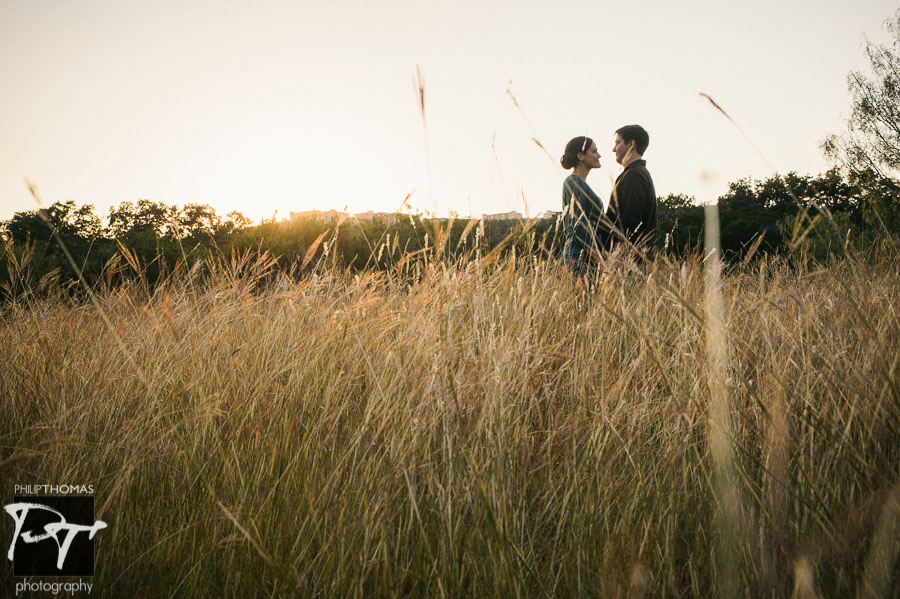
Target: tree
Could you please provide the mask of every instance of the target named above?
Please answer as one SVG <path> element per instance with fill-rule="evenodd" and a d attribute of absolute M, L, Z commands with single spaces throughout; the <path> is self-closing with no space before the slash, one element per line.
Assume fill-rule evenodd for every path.
<path fill-rule="evenodd" d="M 84 205 L 78 208 L 73 200 L 63 202 L 56 202 L 44 209 L 19 212 L 15 213 L 13 217 L 4 223 L 6 229 L 15 241 L 22 242 L 28 239 L 51 241 L 54 229 L 68 244 L 73 240 L 93 241 L 102 236 L 102 226 L 98 216 L 94 212 L 93 205 Z"/>
<path fill-rule="evenodd" d="M 900 181 L 887 177 L 879 177 L 871 171 L 851 175 L 851 181 L 859 190 L 860 197 L 859 199 L 858 216 L 864 228 L 880 230 L 885 229 L 895 233 L 900 231 Z"/>
<path fill-rule="evenodd" d="M 189 203 L 184 206 L 177 216 L 178 230 L 178 236 L 187 239 L 197 242 L 198 241 L 211 239 L 221 225 L 221 219 L 212 207 L 206 204 Z"/>
<path fill-rule="evenodd" d="M 658 198 L 658 234 L 661 238 L 660 242 L 665 249 L 676 254 L 684 254 L 692 252 L 702 245 L 703 238 L 702 234 L 704 222 L 704 208 L 696 203 L 695 198 L 682 194 L 670 194 Z"/>
<path fill-rule="evenodd" d="M 221 225 L 220 230 L 228 234 L 246 229 L 253 224 L 251 220 L 238 211 L 231 211 L 226 216 Z"/>
<path fill-rule="evenodd" d="M 171 230 L 176 218 L 177 211 L 175 207 L 155 202 L 145 199 L 139 199 L 136 205 L 130 201 L 123 202 L 117 207 L 110 208 L 108 230 L 114 238 L 128 237 L 137 234 L 143 234 L 152 238 L 160 238 L 171 234 Z"/>
<path fill-rule="evenodd" d="M 856 211 L 859 203 L 859 187 L 843 177 L 838 168 L 832 168 L 811 182 L 810 197 L 818 205 L 828 209 L 832 214 L 839 213 L 848 213 Z"/>
<path fill-rule="evenodd" d="M 853 173 L 861 173 L 869 169 L 882 177 L 900 175 L 900 9 L 885 23 L 885 28 L 893 38 L 889 45 L 879 44 L 866 40 L 865 51 L 870 64 L 871 74 L 853 70 L 848 76 L 848 86 L 852 99 L 852 108 L 845 133 L 828 136 L 821 145 L 827 157 Z"/>

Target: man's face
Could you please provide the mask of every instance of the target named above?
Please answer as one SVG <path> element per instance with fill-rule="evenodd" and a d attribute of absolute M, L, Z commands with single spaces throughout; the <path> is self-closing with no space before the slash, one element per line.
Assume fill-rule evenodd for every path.
<path fill-rule="evenodd" d="M 617 163 L 624 166 L 631 162 L 634 152 L 635 141 L 626 142 L 617 132 L 614 138 L 614 144 L 613 151 L 615 154 Z"/>

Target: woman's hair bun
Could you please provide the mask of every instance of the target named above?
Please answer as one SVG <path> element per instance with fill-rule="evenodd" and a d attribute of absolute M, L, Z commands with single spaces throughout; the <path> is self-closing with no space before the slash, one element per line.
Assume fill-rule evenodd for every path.
<path fill-rule="evenodd" d="M 579 163 L 578 154 L 587 152 L 594 142 L 591 138 L 584 136 L 580 136 L 572 139 L 566 144 L 565 152 L 561 158 L 560 163 L 564 169 L 570 169 L 574 167 Z"/>

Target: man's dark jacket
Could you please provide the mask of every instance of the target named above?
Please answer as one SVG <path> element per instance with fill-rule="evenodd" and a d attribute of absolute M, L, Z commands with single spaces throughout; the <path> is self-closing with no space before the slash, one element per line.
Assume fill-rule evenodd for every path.
<path fill-rule="evenodd" d="M 658 222 L 656 194 L 652 179 L 646 166 L 646 160 L 641 159 L 631 162 L 616 179 L 606 216 L 619 232 L 625 235 L 630 242 L 638 246 L 652 258 L 655 248 Z M 621 242 L 621 237 L 614 232 L 610 237 L 613 244 Z"/>

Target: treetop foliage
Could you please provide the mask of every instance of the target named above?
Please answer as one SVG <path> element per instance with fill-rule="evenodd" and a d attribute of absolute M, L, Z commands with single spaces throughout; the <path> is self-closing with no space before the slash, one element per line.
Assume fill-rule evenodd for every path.
<path fill-rule="evenodd" d="M 842 168 L 854 173 L 871 171 L 883 177 L 900 175 L 900 9 L 892 17 L 885 22 L 885 28 L 893 38 L 889 44 L 877 44 L 867 39 L 865 43 L 865 52 L 869 63 L 870 73 L 854 70 L 848 74 L 848 88 L 851 95 L 851 111 L 845 132 L 826 137 L 821 145 L 827 157 Z"/>

